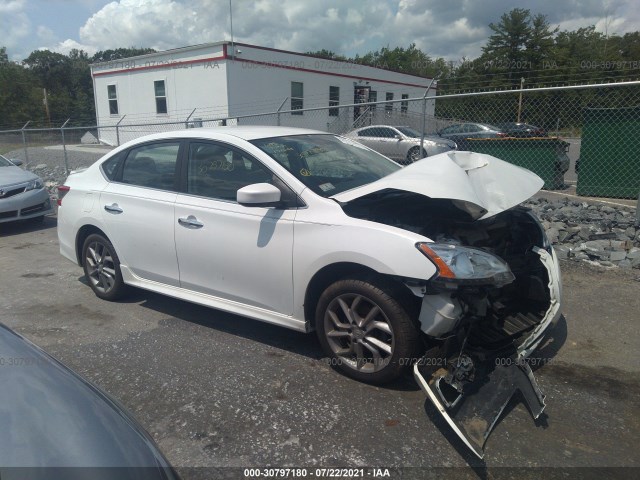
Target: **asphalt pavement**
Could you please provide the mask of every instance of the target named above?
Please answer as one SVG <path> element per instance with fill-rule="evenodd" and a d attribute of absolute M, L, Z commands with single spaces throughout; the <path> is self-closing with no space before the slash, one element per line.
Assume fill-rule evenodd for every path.
<path fill-rule="evenodd" d="M 478 460 L 463 447 L 409 376 L 389 386 L 375 387 L 346 378 L 329 367 L 314 335 L 291 331 L 136 289 L 126 300 L 111 304 L 96 298 L 86 283 L 81 268 L 59 256 L 54 217 L 48 217 L 42 225 L 26 224 L 0 225 L 0 321 L 20 333 L 120 400 L 150 433 L 184 478 L 215 478 L 213 466 L 230 475 L 243 476 L 243 468 L 280 467 L 339 468 L 381 467 L 404 477 L 535 478 L 552 476 L 582 478 L 638 476 L 640 463 L 637 447 L 640 431 L 640 343 L 637 326 L 640 303 L 638 271 L 598 271 L 575 263 L 563 263 L 566 320 L 560 322 L 542 351 L 535 373 L 548 405 L 541 419 L 535 422 L 517 397 L 513 400 L 487 442 L 485 460 Z"/>

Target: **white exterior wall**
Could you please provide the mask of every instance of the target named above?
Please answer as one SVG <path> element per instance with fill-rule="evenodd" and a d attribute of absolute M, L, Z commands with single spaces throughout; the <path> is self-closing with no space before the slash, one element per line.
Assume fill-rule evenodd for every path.
<path fill-rule="evenodd" d="M 427 79 L 353 63 L 327 60 L 298 54 L 254 47 L 243 44 L 236 44 L 236 57 L 228 60 L 227 71 L 229 82 L 229 113 L 231 117 L 246 115 L 250 113 L 275 111 L 286 98 L 291 96 L 291 82 L 302 82 L 304 90 L 303 108 L 324 107 L 329 106 L 329 86 L 340 87 L 340 104 L 354 104 L 354 86 L 368 86 L 377 93 L 377 101 L 385 101 L 387 92 L 393 93 L 395 100 L 401 100 L 403 93 L 411 98 L 422 97 L 431 80 Z M 330 117 L 327 110 L 306 112 L 302 115 L 280 114 L 280 124 L 334 131 L 344 129 L 346 122 L 353 119 L 353 110 L 340 109 L 340 117 Z M 239 119 L 240 124 L 274 124 L 274 115 Z M 422 103 L 409 102 L 408 111 L 415 114 L 422 114 Z M 427 115 L 433 115 L 435 107 L 434 101 L 429 101 Z M 290 97 L 282 107 L 282 111 L 292 110 Z M 393 110 L 400 112 L 400 103 L 394 103 Z M 436 92 L 433 87 L 429 94 L 435 96 Z M 384 110 L 384 106 L 378 106 L 378 110 Z M 227 49 L 231 57 L 231 46 Z"/>
<path fill-rule="evenodd" d="M 393 93 L 394 100 L 401 100 L 403 93 L 410 98 L 422 97 L 429 83 L 428 79 L 348 62 L 340 62 L 243 44 L 235 44 L 235 56 L 228 41 L 178 49 L 93 65 L 92 72 L 98 125 L 102 127 L 113 126 L 125 115 L 116 135 L 116 128 L 100 128 L 100 141 L 111 144 L 120 143 L 147 133 L 184 128 L 183 122 L 195 107 L 195 112 L 190 120 L 235 117 L 257 113 L 276 111 L 286 98 L 282 111 L 291 110 L 291 82 L 302 82 L 304 90 L 303 109 L 329 106 L 329 86 L 340 87 L 340 105 L 354 103 L 354 86 L 367 86 L 377 93 L 377 101 L 385 101 L 387 92 Z M 280 124 L 325 130 L 342 133 L 353 127 L 354 110 L 342 108 L 338 117 L 330 116 L 327 109 L 295 115 L 284 113 L 280 115 Z M 156 114 L 154 84 L 155 80 L 164 80 L 167 98 L 167 114 Z M 237 119 L 240 124 L 277 124 L 277 115 L 265 115 Z M 118 115 L 110 115 L 107 87 L 113 84 L 117 87 Z M 422 114 L 422 102 L 408 102 L 408 117 Z M 372 120 L 383 119 L 385 108 L 380 104 Z M 125 126 L 135 124 L 160 123 L 181 122 L 173 125 Z M 427 106 L 427 114 L 433 116 L 435 105 L 431 100 Z M 401 111 L 400 102 L 393 104 L 394 117 Z M 434 87 L 428 95 L 436 96 Z"/>
<path fill-rule="evenodd" d="M 179 122 L 183 122 L 195 108 L 196 110 L 190 120 L 213 116 L 223 118 L 228 116 L 226 63 L 224 59 L 223 46 L 205 47 L 195 49 L 181 49 L 131 58 L 126 60 L 106 63 L 92 66 L 92 74 L 94 78 L 94 92 L 98 125 L 103 126 L 114 125 L 124 116 L 119 133 L 120 143 L 144 134 L 183 128 L 183 125 L 155 125 L 144 127 L 126 127 L 125 124 Z M 156 100 L 154 86 L 156 80 L 164 80 L 167 105 L 167 114 L 156 114 Z M 109 115 L 108 85 L 117 85 L 118 115 Z M 103 129 L 99 132 L 101 141 L 112 144 L 117 143 L 115 129 Z"/>

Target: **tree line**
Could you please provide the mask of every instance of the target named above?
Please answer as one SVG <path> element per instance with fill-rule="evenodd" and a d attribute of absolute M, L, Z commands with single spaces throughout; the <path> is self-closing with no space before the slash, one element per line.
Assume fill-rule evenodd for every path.
<path fill-rule="evenodd" d="M 489 25 L 491 32 L 478 58 L 453 61 L 442 58 L 433 58 L 413 44 L 393 47 L 387 46 L 360 56 L 347 57 L 325 49 L 308 53 L 325 58 L 347 61 L 438 79 L 438 95 L 488 89 L 518 88 L 523 81 L 525 87 L 560 85 L 630 79 L 636 79 L 640 70 L 640 31 L 620 35 L 600 33 L 592 26 L 562 32 L 551 26 L 544 14 L 533 14 L 527 9 L 515 8 L 501 16 L 497 22 Z M 92 56 L 81 50 L 74 49 L 67 55 L 45 50 L 36 50 L 21 62 L 10 62 L 5 47 L 0 47 L 0 129 L 19 128 L 28 120 L 39 126 L 58 126 L 71 117 L 70 125 L 83 125 L 95 123 L 95 111 L 90 63 L 115 60 L 155 52 L 149 48 L 121 48 L 101 51 Z M 453 116 L 453 111 L 447 113 L 446 108 L 458 109 L 469 106 L 481 110 L 490 106 L 462 100 L 437 106 L 439 115 Z M 566 100 L 577 108 L 593 101 L 593 93 L 576 92 L 573 99 Z M 538 102 L 549 100 L 543 95 L 538 95 Z M 46 106 L 43 102 L 46 89 Z"/>

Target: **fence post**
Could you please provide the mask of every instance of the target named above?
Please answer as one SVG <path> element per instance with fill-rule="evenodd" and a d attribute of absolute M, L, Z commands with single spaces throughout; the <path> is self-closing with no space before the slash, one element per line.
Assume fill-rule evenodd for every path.
<path fill-rule="evenodd" d="M 521 122 L 522 104 L 522 97 L 525 80 L 523 76 L 521 79 L 520 88 L 519 98 L 518 107 L 517 122 L 519 123 Z"/>
<path fill-rule="evenodd" d="M 116 124 L 115 129 L 116 127 L 116 135 L 117 145 L 115 146 L 119 146 L 120 145 L 119 126 L 120 124 L 126 116 L 127 115 L 123 115 Z"/>
<path fill-rule="evenodd" d="M 25 156 L 25 168 L 27 167 L 29 163 L 29 159 L 27 147 L 25 130 L 27 126 L 32 122 L 28 121 L 22 128 L 21 130 L 23 145 Z"/>
<path fill-rule="evenodd" d="M 188 122 L 190 118 L 191 118 L 195 111 L 196 111 L 197 107 L 195 108 L 194 108 L 185 120 L 185 129 L 188 129 Z"/>
<path fill-rule="evenodd" d="M 636 226 L 639 227 L 640 227 L 640 193 L 639 191 L 638 198 L 638 199 L 636 207 Z"/>
<path fill-rule="evenodd" d="M 281 124 L 280 116 L 280 112 L 284 105 L 287 101 L 289 98 L 290 97 L 286 97 L 281 104 L 277 110 L 277 126 L 280 126 Z"/>
<path fill-rule="evenodd" d="M 424 150 L 424 142 L 426 126 L 426 114 L 427 96 L 430 89 L 433 84 L 437 79 L 433 78 L 427 88 L 423 96 L 422 122 L 422 127 L 420 147 L 420 156 L 422 157 Z"/>
<path fill-rule="evenodd" d="M 62 140 L 64 155 L 65 173 L 68 177 L 69 173 L 69 168 L 67 151 L 66 146 L 64 129 L 67 124 L 70 120 L 70 118 L 68 118 L 60 128 Z"/>

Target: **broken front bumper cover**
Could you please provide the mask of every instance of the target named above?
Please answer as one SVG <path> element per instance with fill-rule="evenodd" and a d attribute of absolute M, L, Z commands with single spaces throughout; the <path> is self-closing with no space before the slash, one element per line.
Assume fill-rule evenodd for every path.
<path fill-rule="evenodd" d="M 477 375 L 458 390 L 452 384 L 449 370 L 445 369 L 426 368 L 419 362 L 414 365 L 414 376 L 419 385 L 454 432 L 481 460 L 484 456 L 484 446 L 490 434 L 513 395 L 520 391 L 534 419 L 538 419 L 545 407 L 545 397 L 538 386 L 527 359 L 540 344 L 549 326 L 556 323 L 561 315 L 561 306 L 562 286 L 558 262 L 555 252 L 536 247 L 534 249 L 548 273 L 550 298 L 549 307 L 538 325 L 512 356 L 505 358 L 496 357 L 491 360 L 485 360 L 480 370 L 483 374 Z M 456 366 L 461 367 L 460 361 L 466 355 L 460 355 Z"/>
<path fill-rule="evenodd" d="M 421 388 L 427 395 L 436 408 L 453 430 L 470 449 L 480 458 L 484 458 L 484 446 L 489 435 L 509 401 L 517 391 L 520 391 L 534 419 L 538 418 L 545 408 L 544 397 L 537 384 L 529 366 L 522 361 L 507 365 L 498 365 L 486 376 L 468 385 L 469 389 L 453 398 L 447 398 L 443 392 L 445 370 L 441 369 L 435 372 L 427 379 L 420 370 L 418 362 L 414 366 L 414 375 Z"/>

